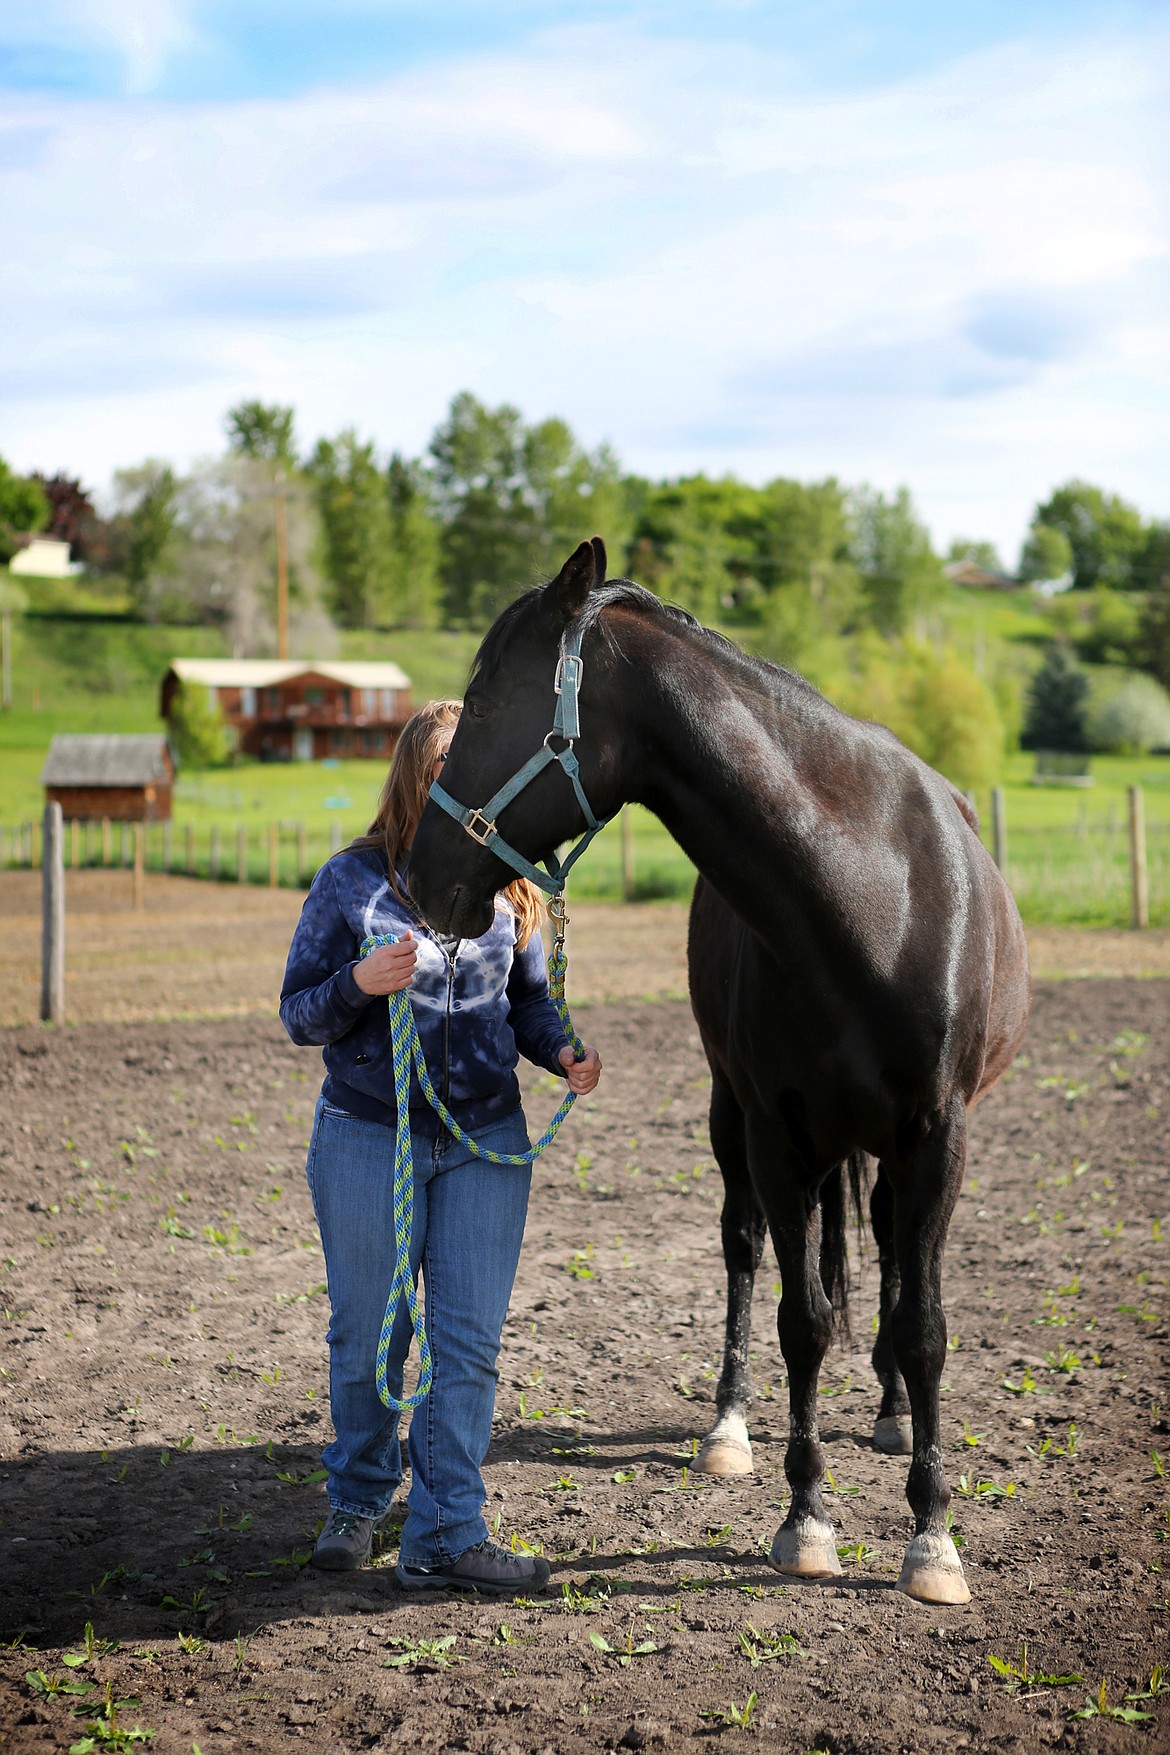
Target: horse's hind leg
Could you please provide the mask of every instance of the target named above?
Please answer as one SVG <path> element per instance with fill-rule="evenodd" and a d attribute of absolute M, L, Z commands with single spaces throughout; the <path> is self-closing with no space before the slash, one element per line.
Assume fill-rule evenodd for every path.
<path fill-rule="evenodd" d="M 698 1452 L 694 1466 L 697 1472 L 721 1476 L 751 1474 L 753 1462 L 746 1417 L 751 1398 L 748 1357 L 754 1279 L 761 1259 L 766 1231 L 765 1221 L 752 1190 L 748 1170 L 743 1113 L 730 1090 L 716 1070 L 710 1109 L 711 1143 L 724 1180 L 724 1201 L 721 1218 L 722 1246 L 727 1275 L 727 1306 L 723 1366 L 716 1392 L 716 1420 Z"/>
<path fill-rule="evenodd" d="M 942 1464 L 939 1416 L 939 1387 L 946 1354 L 946 1327 L 941 1295 L 942 1258 L 949 1222 L 960 1187 L 966 1150 L 966 1113 L 957 1094 L 911 1147 L 889 1165 L 896 1196 L 895 1238 L 901 1290 L 890 1320 L 894 1351 L 908 1389 L 913 1421 L 913 1454 L 906 1494 L 915 1518 L 915 1534 L 906 1550 L 898 1588 L 918 1600 L 934 1604 L 961 1604 L 970 1600 L 970 1592 L 945 1521 L 950 1495 Z"/>
<path fill-rule="evenodd" d="M 895 1202 L 893 1190 L 886 1170 L 880 1163 L 870 1199 L 871 1223 L 879 1254 L 880 1272 L 879 1326 L 872 1354 L 872 1365 L 882 1389 L 882 1397 L 873 1432 L 873 1447 L 886 1455 L 912 1454 L 912 1426 L 907 1388 L 896 1363 L 891 1332 L 891 1314 L 899 1298 L 900 1284 L 895 1243 Z"/>
<path fill-rule="evenodd" d="M 773 1158 L 757 1185 L 766 1189 L 767 1216 L 781 1271 L 782 1293 L 777 1318 L 778 1334 L 789 1378 L 790 1428 L 784 1467 L 792 1495 L 789 1511 L 771 1546 L 770 1562 L 780 1572 L 806 1578 L 819 1578 L 841 1573 L 834 1530 L 819 1495 L 825 1467 L 817 1427 L 817 1391 L 819 1371 L 833 1333 L 833 1310 L 819 1276 L 820 1209 L 815 1191 L 805 1186 L 793 1161 L 776 1166 Z"/>

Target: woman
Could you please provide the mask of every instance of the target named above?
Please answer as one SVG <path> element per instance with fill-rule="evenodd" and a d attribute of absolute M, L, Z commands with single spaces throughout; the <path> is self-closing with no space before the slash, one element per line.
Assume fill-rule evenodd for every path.
<path fill-rule="evenodd" d="M 292 938 L 279 1012 L 294 1043 L 322 1045 L 326 1072 L 308 1151 L 307 1174 L 325 1253 L 330 1301 L 330 1406 L 336 1436 L 324 1453 L 331 1510 L 311 1560 L 326 1570 L 350 1570 L 369 1560 L 376 1523 L 388 1512 L 402 1473 L 398 1414 L 381 1403 L 375 1384 L 375 1357 L 395 1263 L 392 1193 L 396 1116 L 386 995 L 408 988 L 431 1080 L 455 1118 L 477 1143 L 501 1154 L 529 1147 L 515 1071 L 518 1050 L 583 1094 L 595 1088 L 602 1067 L 595 1049 L 576 1063 L 549 995 L 539 931 L 541 894 L 525 880 L 514 882 L 497 899 L 494 925 L 477 941 L 431 934 L 411 904 L 406 881 L 412 837 L 457 725 L 461 703 L 437 700 L 416 713 L 402 733 L 371 830 L 318 871 Z M 543 1558 L 516 1555 L 489 1541 L 482 1513 L 482 1466 L 490 1438 L 500 1340 L 526 1220 L 530 1166 L 494 1165 L 474 1156 L 445 1130 L 412 1075 L 410 1105 L 415 1200 L 410 1262 L 426 1283 L 425 1320 L 435 1362 L 431 1392 L 411 1420 L 408 1441 L 412 1478 L 397 1575 L 403 1589 L 459 1587 L 500 1595 L 542 1588 L 550 1573 Z M 387 1368 L 389 1388 L 399 1400 L 412 1328 L 404 1300 L 396 1313 Z M 358 957 L 366 937 L 392 934 L 401 941 Z"/>

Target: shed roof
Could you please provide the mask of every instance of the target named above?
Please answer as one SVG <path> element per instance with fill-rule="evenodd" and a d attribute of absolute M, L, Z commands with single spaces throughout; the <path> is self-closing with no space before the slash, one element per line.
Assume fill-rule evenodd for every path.
<path fill-rule="evenodd" d="M 180 681 L 189 681 L 211 687 L 268 687 L 308 674 L 322 675 L 350 687 L 405 689 L 410 687 L 410 679 L 399 666 L 389 661 L 347 662 L 261 659 L 254 660 L 175 658 L 170 667 Z"/>
<path fill-rule="evenodd" d="M 40 779 L 41 784 L 47 786 L 132 786 L 171 780 L 173 768 L 169 760 L 167 738 L 157 734 L 131 735 L 100 735 L 58 734 L 52 738 Z"/>

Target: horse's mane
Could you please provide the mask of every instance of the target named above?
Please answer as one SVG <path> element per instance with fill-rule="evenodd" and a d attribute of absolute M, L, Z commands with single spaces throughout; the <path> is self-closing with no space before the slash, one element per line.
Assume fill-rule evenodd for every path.
<path fill-rule="evenodd" d="M 619 649 L 613 624 L 602 621 L 605 610 L 618 606 L 646 619 L 666 619 L 689 629 L 722 654 L 754 674 L 764 684 L 771 678 L 784 678 L 816 693 L 800 675 L 765 659 L 747 654 L 740 645 L 721 633 L 706 627 L 692 614 L 680 606 L 660 599 L 652 591 L 626 578 L 610 579 L 590 590 L 576 620 L 583 636 L 597 628 L 611 650 Z M 537 585 L 522 594 L 503 610 L 484 639 L 472 667 L 469 683 L 488 675 L 501 663 L 512 640 L 529 611 L 535 609 L 547 586 Z"/>

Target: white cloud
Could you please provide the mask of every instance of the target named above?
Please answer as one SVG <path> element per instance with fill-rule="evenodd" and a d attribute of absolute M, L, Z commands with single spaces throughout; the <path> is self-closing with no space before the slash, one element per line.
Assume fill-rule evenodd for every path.
<path fill-rule="evenodd" d="M 243 394 L 296 401 L 305 437 L 352 422 L 387 444 L 420 448 L 457 388 L 566 416 L 590 443 L 609 436 L 631 468 L 909 480 L 944 539 L 957 527 L 1013 545 L 1033 498 L 1066 473 L 1093 474 L 1155 510 L 1168 511 L 1153 456 L 1161 421 L 1149 389 L 1167 374 L 1164 195 L 1147 143 L 1166 95 L 1164 41 L 1087 41 L 1056 56 L 1039 44 L 1008 45 L 870 93 L 810 96 L 786 60 L 647 38 L 631 28 L 548 33 L 522 52 L 469 58 L 362 87 L 235 104 L 16 100 L 0 128 L 0 204 L 6 248 L 0 267 L 0 450 L 22 466 L 71 467 L 94 479 L 149 452 L 184 460 L 217 444 L 223 409 Z M 163 26 L 141 46 L 143 80 L 190 23 L 165 7 Z M 137 7 L 102 8 L 132 47 Z"/>

